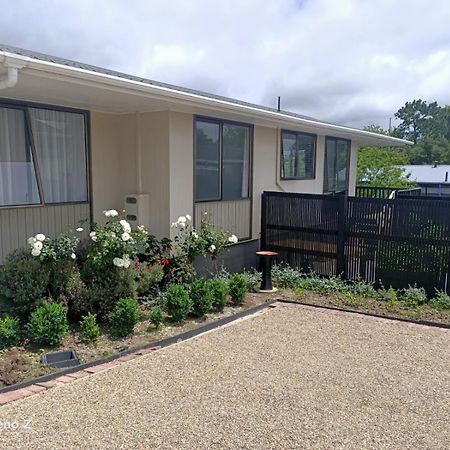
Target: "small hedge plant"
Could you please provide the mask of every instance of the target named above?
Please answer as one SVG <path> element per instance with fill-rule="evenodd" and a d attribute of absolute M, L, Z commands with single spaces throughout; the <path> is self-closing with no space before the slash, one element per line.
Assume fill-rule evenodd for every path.
<path fill-rule="evenodd" d="M 215 278 L 210 281 L 210 288 L 212 295 L 213 302 L 212 307 L 217 311 L 222 311 L 227 303 L 228 283 L 221 279 Z"/>
<path fill-rule="evenodd" d="M 450 310 L 450 297 L 446 292 L 442 291 L 436 290 L 436 294 L 432 300 L 431 299 L 430 306 L 433 308 L 437 310 L 446 310 L 446 309 Z"/>
<path fill-rule="evenodd" d="M 192 308 L 193 312 L 196 316 L 201 317 L 211 311 L 213 303 L 213 294 L 209 280 L 205 278 L 200 278 L 192 283 L 190 292 L 192 303 Z"/>
<path fill-rule="evenodd" d="M 168 313 L 174 321 L 179 322 L 187 318 L 192 305 L 192 301 L 189 295 L 189 293 L 185 286 L 181 284 L 171 284 L 168 288 L 165 295 L 166 301 L 166 305 Z"/>
<path fill-rule="evenodd" d="M 404 289 L 400 293 L 400 300 L 408 306 L 416 307 L 427 303 L 427 296 L 424 288 L 419 288 L 415 286 L 409 286 L 408 288 Z"/>
<path fill-rule="evenodd" d="M 164 315 L 163 311 L 161 307 L 157 305 L 153 307 L 150 313 L 149 318 L 150 322 L 157 328 L 160 328 L 164 321 Z"/>
<path fill-rule="evenodd" d="M 7 315 L 0 318 L 0 350 L 7 349 L 17 346 L 20 341 L 21 333 L 20 324 L 17 318 Z"/>
<path fill-rule="evenodd" d="M 47 300 L 46 300 L 32 312 L 27 327 L 31 340 L 37 344 L 47 346 L 55 346 L 61 343 L 68 331 L 68 326 L 67 313 L 65 308 L 62 304 Z"/>
<path fill-rule="evenodd" d="M 86 314 L 88 315 L 83 316 L 80 322 L 81 333 L 85 341 L 89 343 L 96 343 L 100 334 L 100 328 L 97 322 L 96 316 L 91 313 Z"/>
<path fill-rule="evenodd" d="M 244 303 L 245 297 L 248 292 L 248 286 L 246 277 L 243 274 L 237 273 L 230 276 L 229 287 L 229 293 L 231 297 L 231 300 L 234 305 L 241 305 Z"/>
<path fill-rule="evenodd" d="M 112 335 L 116 337 L 126 337 L 133 334 L 135 325 L 137 324 L 140 318 L 139 307 L 138 302 L 133 297 L 119 300 L 110 315 L 110 326 Z"/>

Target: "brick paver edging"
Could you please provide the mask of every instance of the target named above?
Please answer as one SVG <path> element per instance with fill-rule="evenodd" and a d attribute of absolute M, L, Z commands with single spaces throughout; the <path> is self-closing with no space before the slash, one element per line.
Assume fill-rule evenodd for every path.
<path fill-rule="evenodd" d="M 380 314 L 367 312 L 356 310 L 349 309 L 332 306 L 320 305 L 312 303 L 304 302 L 280 298 L 276 302 L 282 303 L 303 306 L 332 311 L 355 314 L 380 319 L 384 319 L 390 321 L 395 321 L 404 322 L 412 324 L 430 327 L 446 329 L 450 329 L 450 324 L 446 323 L 435 322 L 422 320 L 418 320 L 399 317 L 382 315 Z"/>
<path fill-rule="evenodd" d="M 0 389 L 0 407 L 12 401 L 27 397 L 59 385 L 65 384 L 75 380 L 89 375 L 107 370 L 123 362 L 128 361 L 162 348 L 191 338 L 260 311 L 274 305 L 278 300 L 272 300 L 248 309 L 235 314 L 168 338 L 156 342 L 150 343 L 138 348 L 134 348 L 103 358 L 90 361 L 86 363 L 49 374 L 9 386 Z"/>

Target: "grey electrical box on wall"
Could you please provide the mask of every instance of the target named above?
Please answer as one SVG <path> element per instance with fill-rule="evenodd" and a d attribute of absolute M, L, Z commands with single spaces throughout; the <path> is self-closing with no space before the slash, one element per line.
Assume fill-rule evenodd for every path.
<path fill-rule="evenodd" d="M 125 203 L 124 207 L 126 214 L 126 220 L 130 223 L 131 227 L 135 229 L 139 225 L 143 225 L 148 227 L 149 223 L 149 194 L 130 194 L 125 197 Z"/>

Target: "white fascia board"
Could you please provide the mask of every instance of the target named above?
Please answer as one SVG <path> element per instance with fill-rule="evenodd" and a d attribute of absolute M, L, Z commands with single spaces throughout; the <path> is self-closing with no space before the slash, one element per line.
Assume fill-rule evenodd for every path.
<path fill-rule="evenodd" d="M 269 111 L 248 105 L 242 105 L 221 99 L 212 98 L 193 93 L 186 92 L 167 87 L 155 85 L 80 68 L 31 58 L 7 52 L 0 52 L 0 57 L 3 56 L 3 61 L 10 59 L 24 61 L 27 68 L 54 74 L 76 78 L 81 85 L 84 81 L 97 83 L 129 91 L 134 90 L 161 100 L 170 99 L 195 106 L 206 107 L 272 120 L 276 122 L 289 123 L 295 125 L 302 125 L 322 130 L 327 133 L 332 132 L 344 133 L 358 140 L 366 140 L 381 146 L 401 146 L 412 145 L 410 141 L 352 128 L 340 125 L 329 124 L 315 120 L 287 115 L 281 112 Z"/>

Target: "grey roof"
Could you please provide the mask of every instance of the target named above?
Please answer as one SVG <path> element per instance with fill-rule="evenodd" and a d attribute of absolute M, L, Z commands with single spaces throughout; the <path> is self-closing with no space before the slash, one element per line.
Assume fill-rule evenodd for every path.
<path fill-rule="evenodd" d="M 197 90 L 161 82 L 141 77 L 135 76 L 112 70 L 59 57 L 49 55 L 24 49 L 0 43 L 0 51 L 8 52 L 38 60 L 67 66 L 77 68 L 130 80 L 139 82 L 154 86 L 166 88 L 181 92 L 198 95 L 208 98 L 224 101 L 238 105 L 250 107 L 271 112 L 278 112 L 284 115 L 331 125 L 339 125 L 334 123 L 321 120 L 308 116 L 282 110 L 278 111 L 277 109 L 236 99 Z M 346 127 L 357 131 L 361 131 L 356 128 Z"/>
<path fill-rule="evenodd" d="M 400 167 L 404 168 L 406 172 L 411 174 L 410 179 L 413 181 L 427 183 L 450 183 L 450 165 L 405 165 Z"/>

